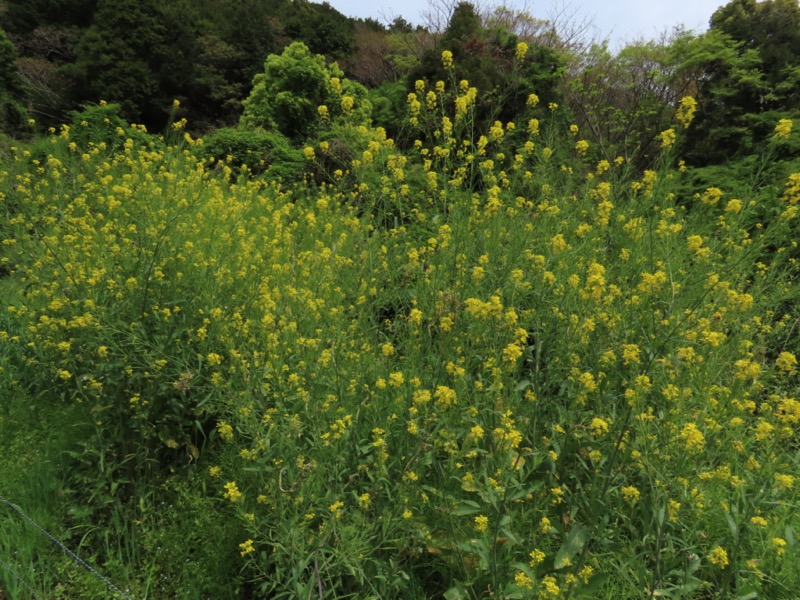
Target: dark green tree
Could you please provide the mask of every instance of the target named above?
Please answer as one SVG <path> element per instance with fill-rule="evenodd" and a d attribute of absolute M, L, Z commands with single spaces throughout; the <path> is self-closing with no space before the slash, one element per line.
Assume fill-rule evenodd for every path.
<path fill-rule="evenodd" d="M 6 10 L 2 18 L 4 28 L 15 34 L 23 34 L 31 32 L 38 27 L 53 25 L 83 28 L 90 26 L 98 0 L 6 0 Z"/>
<path fill-rule="evenodd" d="M 26 127 L 28 115 L 24 105 L 24 100 L 26 95 L 22 80 L 19 76 L 15 63 L 17 56 L 16 50 L 13 44 L 8 38 L 4 30 L 0 28 L 0 131 L 15 133 Z"/>
<path fill-rule="evenodd" d="M 355 49 L 355 29 L 353 20 L 348 18 L 334 8 L 327 1 L 320 4 L 309 2 L 305 0 L 300 0 L 287 4 L 282 15 L 283 28 L 287 36 L 296 41 L 302 41 L 314 54 L 321 54 L 333 59 L 342 59 L 352 54 Z"/>
<path fill-rule="evenodd" d="M 79 102 L 105 100 L 119 102 L 127 119 L 141 119 L 145 124 L 162 127 L 173 98 L 184 98 L 193 96 L 197 42 L 198 16 L 193 10 L 190 2 L 179 0 L 160 2 L 153 0 L 100 0 L 92 26 L 85 31 L 77 48 L 77 62 L 65 70 L 75 80 L 74 101 Z"/>

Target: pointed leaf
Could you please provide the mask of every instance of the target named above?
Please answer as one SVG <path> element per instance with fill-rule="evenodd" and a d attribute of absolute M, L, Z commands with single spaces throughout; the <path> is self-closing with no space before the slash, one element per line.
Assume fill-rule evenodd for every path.
<path fill-rule="evenodd" d="M 589 534 L 588 529 L 581 525 L 574 525 L 568 534 L 566 539 L 557 553 L 555 558 L 554 565 L 554 569 L 560 569 L 570 565 L 572 560 L 575 556 L 583 547 L 588 540 Z"/>

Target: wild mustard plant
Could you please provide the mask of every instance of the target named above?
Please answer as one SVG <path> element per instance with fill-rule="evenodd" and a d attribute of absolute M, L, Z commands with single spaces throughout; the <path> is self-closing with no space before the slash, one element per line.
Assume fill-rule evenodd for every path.
<path fill-rule="evenodd" d="M 73 141 L 67 129 L 51 137 L 46 157 L 19 153 L 2 176 L 3 206 L 11 216 L 2 248 L 4 262 L 24 288 L 24 300 L 5 307 L 2 366 L 32 389 L 66 403 L 91 405 L 100 445 L 113 441 L 119 456 L 168 469 L 198 463 L 221 512 L 238 515 L 244 534 L 228 542 L 260 594 L 415 597 L 442 592 L 454 597 L 592 597 L 620 569 L 626 569 L 628 595 L 760 593 L 782 598 L 799 583 L 793 555 L 798 487 L 794 451 L 798 429 L 796 291 L 797 178 L 793 174 L 773 198 L 754 200 L 713 186 L 686 196 L 675 154 L 682 128 L 669 129 L 658 165 L 628 180 L 624 161 L 601 158 L 563 122 L 559 107 L 542 108 L 534 97 L 520 123 L 493 122 L 479 132 L 472 112 L 477 92 L 468 82 L 421 83 L 409 98 L 409 122 L 420 134 L 405 153 L 382 130 L 345 123 L 338 134 L 351 144 L 321 181 L 288 187 L 197 159 L 202 142 L 191 138 L 169 146 L 138 141 L 122 132 L 119 151 Z M 327 171 L 333 138 L 309 144 L 304 158 Z M 693 103 L 683 100 L 677 123 L 689 126 Z"/>

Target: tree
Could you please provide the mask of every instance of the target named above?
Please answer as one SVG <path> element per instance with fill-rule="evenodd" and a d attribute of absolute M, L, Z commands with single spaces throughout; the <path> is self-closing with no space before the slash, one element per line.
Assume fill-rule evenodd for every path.
<path fill-rule="evenodd" d="M 187 1 L 158 2 L 154 0 L 100 0 L 91 27 L 85 30 L 77 49 L 77 62 L 66 70 L 76 81 L 74 100 L 78 102 L 106 100 L 119 102 L 127 119 L 142 119 L 147 125 L 162 126 L 173 98 L 192 96 L 194 80 L 198 16 Z"/>
<path fill-rule="evenodd" d="M 41 26 L 57 26 L 85 28 L 90 25 L 98 0 L 7 0 L 7 10 L 3 18 L 3 22 L 8 31 L 18 35 L 28 33 Z"/>
<path fill-rule="evenodd" d="M 521 61 L 517 56 L 518 37 L 500 24 L 490 28 L 484 27 L 480 16 L 473 5 L 467 2 L 460 2 L 454 9 L 449 23 L 436 47 L 425 52 L 418 67 L 411 72 L 408 84 L 413 85 L 416 80 L 421 79 L 430 82 L 456 80 L 466 80 L 480 92 L 476 106 L 479 121 L 510 120 L 525 109 L 525 103 L 530 93 L 536 93 L 543 103 L 560 102 L 561 98 L 558 85 L 564 73 L 564 62 L 562 57 L 550 48 L 533 43 L 529 44 L 525 57 Z M 452 72 L 442 64 L 441 54 L 446 50 L 452 52 Z"/>
<path fill-rule="evenodd" d="M 294 42 L 285 49 L 281 55 L 270 54 L 266 59 L 263 72 L 255 76 L 251 93 L 244 103 L 244 113 L 239 124 L 245 127 L 275 130 L 297 141 L 303 140 L 317 129 L 345 117 L 361 124 L 369 121 L 371 107 L 366 98 L 367 90 L 362 85 L 344 78 L 344 74 L 335 63 L 326 64 L 324 56 L 312 54 L 308 47 L 301 42 Z"/>
<path fill-rule="evenodd" d="M 355 80 L 371 88 L 379 87 L 382 83 L 397 79 L 397 70 L 390 59 L 393 50 L 392 43 L 392 36 L 384 30 L 379 30 L 365 23 L 359 22 L 356 26 L 356 50 L 352 57 L 343 62 L 343 66 L 347 73 Z"/>
<path fill-rule="evenodd" d="M 304 1 L 290 2 L 283 13 L 282 18 L 286 34 L 294 40 L 301 41 L 307 45 L 313 53 L 320 54 L 336 59 L 342 59 L 352 54 L 355 49 L 355 31 L 353 21 L 342 14 L 326 2 L 319 4 Z"/>
<path fill-rule="evenodd" d="M 0 130 L 11 133 L 18 132 L 26 126 L 28 116 L 23 103 L 26 95 L 22 81 L 16 69 L 15 61 L 17 54 L 14 46 L 7 36 L 4 30 L 0 28 Z"/>
<path fill-rule="evenodd" d="M 682 96 L 692 93 L 694 86 L 677 70 L 677 60 L 672 50 L 673 41 L 685 34 L 677 31 L 674 38 L 630 44 L 613 56 L 606 44 L 595 46 L 582 54 L 579 68 L 575 68 L 566 88 L 568 100 L 575 115 L 577 124 L 589 134 L 608 161 L 620 155 L 640 168 L 648 167 L 659 148 L 658 134 L 671 126 L 675 107 Z"/>
<path fill-rule="evenodd" d="M 683 40 L 676 50 L 683 59 L 682 68 L 696 73 L 699 93 L 696 123 L 689 133 L 687 158 L 697 165 L 721 163 L 732 158 L 753 152 L 756 146 L 769 136 L 778 118 L 800 116 L 800 7 L 795 0 L 769 0 L 762 2 L 751 0 L 733 0 L 716 11 L 711 19 L 711 28 L 705 35 Z"/>

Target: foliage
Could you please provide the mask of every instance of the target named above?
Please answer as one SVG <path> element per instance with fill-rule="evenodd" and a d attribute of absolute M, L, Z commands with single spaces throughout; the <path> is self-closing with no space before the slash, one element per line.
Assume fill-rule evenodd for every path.
<path fill-rule="evenodd" d="M 292 2 L 284 4 L 283 19 L 284 31 L 294 40 L 302 42 L 315 54 L 324 54 L 334 59 L 342 59 L 352 54 L 355 49 L 355 30 L 353 22 L 339 12 L 327 2 L 319 4 L 311 2 Z"/>
<path fill-rule="evenodd" d="M 198 150 L 198 154 L 210 162 L 216 161 L 216 164 L 226 164 L 239 169 L 245 168 L 250 172 L 256 174 L 266 173 L 268 179 L 279 179 L 288 183 L 302 181 L 306 161 L 301 151 L 292 148 L 286 138 L 277 132 L 266 132 L 235 129 L 219 129 L 205 137 L 202 145 Z"/>
<path fill-rule="evenodd" d="M 0 131 L 9 133 L 23 131 L 27 126 L 28 115 L 23 104 L 26 94 L 20 77 L 15 66 L 16 50 L 3 29 L 0 29 Z"/>
<path fill-rule="evenodd" d="M 567 79 L 567 97 L 576 117 L 576 122 L 598 146 L 600 156 L 609 161 L 620 155 L 640 168 L 648 168 L 659 153 L 659 133 L 669 128 L 680 98 L 693 92 L 693 86 L 683 78 L 677 67 L 673 47 L 674 39 L 661 42 L 633 42 L 612 56 L 606 45 L 594 46 L 582 56 L 578 72 Z"/>
<path fill-rule="evenodd" d="M 75 80 L 77 98 L 93 101 L 107 100 L 119 103 L 127 118 L 133 119 L 138 117 L 149 123 L 162 121 L 173 99 L 190 94 L 194 70 L 193 61 L 196 49 L 197 14 L 178 3 L 143 2 L 128 0 L 104 0 L 98 4 L 91 27 L 85 30 L 76 49 L 77 61 L 64 70 Z"/>
<path fill-rule="evenodd" d="M 270 55 L 264 63 L 264 71 L 254 78 L 252 91 L 244 103 L 244 112 L 241 119 L 241 126 L 276 131 L 295 140 L 302 140 L 317 130 L 328 127 L 330 123 L 342 119 L 352 120 L 357 123 L 369 122 L 371 107 L 366 98 L 366 88 L 343 77 L 343 73 L 335 63 L 328 65 L 322 55 L 313 55 L 303 43 L 295 42 L 287 47 L 281 55 Z"/>
<path fill-rule="evenodd" d="M 185 133 L 179 120 L 161 141 L 130 125 L 116 150 L 104 139 L 114 119 L 113 108 L 89 108 L 80 122 L 30 146 L 13 149 L 0 181 L 7 226 L 0 250 L 12 299 L 0 319 L 0 391 L 12 390 L 69 425 L 64 490 L 70 539 L 115 578 L 143 592 L 170 598 L 194 581 L 204 594 L 282 597 L 478 598 L 671 596 L 692 598 L 758 595 L 789 599 L 800 584 L 796 562 L 798 397 L 798 229 L 800 185 L 798 173 L 762 170 L 757 179 L 737 179 L 735 173 L 684 171 L 677 153 L 689 119 L 680 110 L 651 170 L 597 158 L 566 109 L 529 95 L 515 121 L 481 125 L 472 82 L 414 87 L 403 128 L 413 139 L 401 147 L 383 130 L 336 115 L 301 152 L 316 181 L 278 182 L 271 171 L 253 177 L 247 153 L 292 152 L 276 131 L 223 131 L 204 142 Z M 323 59 L 289 61 L 309 51 L 298 44 L 285 56 L 271 56 L 281 78 L 298 66 L 331 78 Z M 762 164 L 797 144 L 791 120 L 776 122 Z M 201 545 L 196 564 L 178 564 L 192 545 Z M 83 579 L 66 583 L 67 596 Z"/>
<path fill-rule="evenodd" d="M 519 38 L 501 26 L 488 29 L 482 27 L 480 17 L 471 3 L 461 2 L 455 8 L 439 43 L 423 55 L 419 65 L 408 76 L 410 86 L 420 79 L 431 85 L 440 80 L 455 85 L 465 79 L 482 92 L 476 102 L 477 112 L 477 125 L 488 126 L 495 120 L 512 120 L 523 111 L 530 93 L 536 93 L 544 104 L 562 101 L 558 85 L 564 73 L 564 62 L 558 54 L 549 48 L 532 43 L 525 44 L 526 50 L 521 59 L 517 54 Z M 449 52 L 454 69 L 449 68 L 442 59 L 442 52 Z"/>
<path fill-rule="evenodd" d="M 769 130 L 757 127 L 761 116 L 780 114 L 790 118 L 798 116 L 798 99 L 800 92 L 800 32 L 800 9 L 796 2 L 779 0 L 760 1 L 734 0 L 717 10 L 711 20 L 711 28 L 707 34 L 682 40 L 676 51 L 684 60 L 682 68 L 695 70 L 698 80 L 698 122 L 688 138 L 687 158 L 699 165 L 721 163 L 728 159 L 759 151 L 759 140 L 763 140 Z"/>

